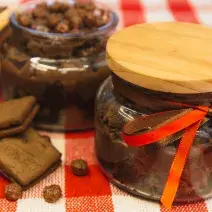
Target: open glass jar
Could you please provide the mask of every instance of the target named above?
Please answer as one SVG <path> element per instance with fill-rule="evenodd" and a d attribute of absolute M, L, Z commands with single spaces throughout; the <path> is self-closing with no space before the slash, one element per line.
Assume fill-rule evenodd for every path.
<path fill-rule="evenodd" d="M 117 33 L 110 38 L 107 45 L 107 53 L 109 66 L 114 73 L 104 82 L 100 88 L 96 99 L 95 118 L 95 144 L 96 154 L 101 167 L 106 176 L 117 186 L 135 195 L 155 200 L 160 200 L 162 196 L 172 164 L 184 132 L 180 130 L 180 134 L 175 134 L 171 137 L 143 146 L 128 145 L 124 136 L 124 128 L 130 123 L 139 118 L 144 117 L 140 123 L 143 127 L 137 132 L 138 134 L 151 131 L 151 127 L 160 128 L 159 124 L 162 119 L 162 124 L 174 121 L 167 118 L 164 112 L 171 111 L 178 111 L 185 107 L 190 106 L 206 105 L 210 107 L 212 100 L 212 86 L 204 86 L 201 79 L 195 80 L 201 75 L 193 70 L 192 74 L 178 71 L 179 65 L 175 60 L 175 65 L 169 67 L 170 69 L 169 75 L 160 75 L 161 67 L 165 69 L 165 62 L 163 57 L 158 63 L 158 55 L 153 53 L 158 51 L 162 51 L 162 57 L 166 50 L 169 52 L 182 50 L 180 48 L 179 35 L 182 40 L 185 38 L 190 49 L 193 40 L 189 42 L 189 38 L 198 30 L 204 29 L 200 26 L 180 23 L 176 26 L 170 23 L 162 24 L 147 24 L 132 26 Z M 196 133 L 181 176 L 178 189 L 175 198 L 174 202 L 184 202 L 197 200 L 212 197 L 212 165 L 211 161 L 212 153 L 212 123 L 211 116 L 207 115 Z M 163 44 L 167 41 L 167 34 L 172 34 L 177 27 L 182 28 L 183 34 L 171 35 L 173 43 L 170 45 Z M 164 113 L 160 119 L 151 120 L 152 114 L 160 114 Z M 170 61 L 176 59 L 176 54 L 170 56 Z M 152 72 L 146 72 L 145 68 L 152 67 Z M 144 42 L 140 41 L 137 36 L 143 36 Z M 146 66 L 147 57 L 150 56 L 149 65 Z M 188 62 L 194 69 L 194 64 L 192 59 L 192 63 Z M 212 79 L 212 75 L 208 74 L 208 79 Z M 177 72 L 181 81 L 176 82 L 178 78 Z M 156 43 L 156 38 L 159 46 L 154 46 Z M 199 53 L 196 53 L 195 57 L 199 57 Z M 172 70 L 174 76 L 171 81 Z M 186 81 L 186 76 L 191 79 Z M 155 60 L 155 64 L 150 62 Z M 187 31 L 192 28 L 190 32 Z"/>
<path fill-rule="evenodd" d="M 118 22 L 118 19 L 115 13 L 109 10 L 109 21 L 104 25 L 91 31 L 81 31 L 70 33 L 63 33 L 43 32 L 26 27 L 21 26 L 17 20 L 17 14 L 23 12 L 32 10 L 39 3 L 35 1 L 23 5 L 11 16 L 10 23 L 12 34 L 4 44 L 2 48 L 3 55 L 1 61 L 2 71 L 1 75 L 4 99 L 9 99 L 27 95 L 34 95 L 38 100 L 41 107 L 40 111 L 35 121 L 35 127 L 47 130 L 79 130 L 93 128 L 93 123 L 94 101 L 97 89 L 102 82 L 110 73 L 105 60 L 105 45 L 108 38 L 115 29 Z M 96 2 L 96 8 L 102 8 L 107 9 L 105 5 Z M 46 3 L 51 5 L 54 1 L 49 1 Z M 74 1 L 66 1 L 70 4 L 74 4 Z"/>

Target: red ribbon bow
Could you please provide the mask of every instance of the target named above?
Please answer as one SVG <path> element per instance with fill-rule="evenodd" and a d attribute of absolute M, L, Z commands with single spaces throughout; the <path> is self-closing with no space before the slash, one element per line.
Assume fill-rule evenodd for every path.
<path fill-rule="evenodd" d="M 157 142 L 163 139 L 180 131 L 185 130 L 185 131 L 182 137 L 177 151 L 172 164 L 170 170 L 168 177 L 161 199 L 161 203 L 167 208 L 171 208 L 177 191 L 182 173 L 191 147 L 197 131 L 201 123 L 207 114 L 210 108 L 202 106 L 203 107 L 195 107 L 195 109 L 189 112 L 182 116 L 178 119 L 171 122 L 163 126 L 153 130 L 139 134 L 135 135 L 128 135 L 123 132 L 123 137 L 126 143 L 131 146 L 144 146 L 153 143 Z"/>

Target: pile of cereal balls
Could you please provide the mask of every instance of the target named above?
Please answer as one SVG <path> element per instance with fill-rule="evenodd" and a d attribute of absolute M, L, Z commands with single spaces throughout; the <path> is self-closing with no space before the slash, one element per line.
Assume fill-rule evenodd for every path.
<path fill-rule="evenodd" d="M 81 31 L 91 31 L 103 26 L 108 23 L 110 18 L 110 14 L 108 10 L 99 8 L 92 2 L 83 3 L 77 2 L 73 4 L 70 4 L 66 2 L 55 1 L 54 3 L 50 4 L 43 2 L 36 5 L 34 9 L 17 14 L 17 20 L 20 25 L 36 30 L 44 32 L 59 33 L 77 33 Z"/>

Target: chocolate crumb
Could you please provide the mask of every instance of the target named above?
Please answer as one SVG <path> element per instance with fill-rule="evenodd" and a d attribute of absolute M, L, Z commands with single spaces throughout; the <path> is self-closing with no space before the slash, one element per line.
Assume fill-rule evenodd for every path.
<path fill-rule="evenodd" d="M 43 198 L 44 198 L 46 202 L 50 203 L 54 203 L 58 201 L 61 197 L 62 196 L 62 192 L 60 186 L 56 185 L 49 185 L 51 186 L 46 186 L 43 191 Z"/>
<path fill-rule="evenodd" d="M 77 160 L 73 160 L 71 164 L 71 168 L 73 173 L 78 176 L 86 176 L 88 174 L 89 168 L 88 170 L 88 165 L 86 161 L 82 159 L 75 159 Z"/>
<path fill-rule="evenodd" d="M 17 201 L 17 200 L 22 198 L 23 192 L 22 187 L 17 184 L 12 183 L 8 185 L 7 185 L 5 189 L 5 196 L 8 201 Z"/>

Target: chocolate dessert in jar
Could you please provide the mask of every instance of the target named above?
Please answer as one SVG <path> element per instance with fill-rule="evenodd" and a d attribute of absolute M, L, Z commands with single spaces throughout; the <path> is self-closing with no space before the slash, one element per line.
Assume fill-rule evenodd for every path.
<path fill-rule="evenodd" d="M 95 146 L 97 158 L 104 173 L 110 181 L 122 189 L 138 196 L 160 201 L 169 209 L 173 203 L 193 201 L 212 197 L 212 165 L 211 161 L 212 153 L 212 121 L 211 117 L 212 87 L 212 76 L 210 58 L 211 43 L 209 39 L 212 33 L 212 29 L 199 25 L 187 23 L 155 23 L 137 25 L 126 28 L 111 36 L 107 44 L 106 51 L 108 64 L 113 73 L 101 86 L 97 95 L 95 113 Z"/>
<path fill-rule="evenodd" d="M 30 95 L 35 96 L 40 104 L 40 110 L 34 122 L 35 126 L 40 129 L 58 131 L 81 130 L 93 128 L 94 101 L 98 87 L 110 73 L 105 60 L 105 47 L 107 39 L 114 31 L 117 25 L 118 21 L 116 14 L 101 3 L 88 1 L 52 1 L 40 2 L 36 1 L 25 4 L 22 4 L 10 18 L 10 26 L 12 30 L 12 34 L 2 46 L 3 57 L 1 62 L 2 68 L 1 79 L 2 79 L 4 99 L 10 99 Z"/>

